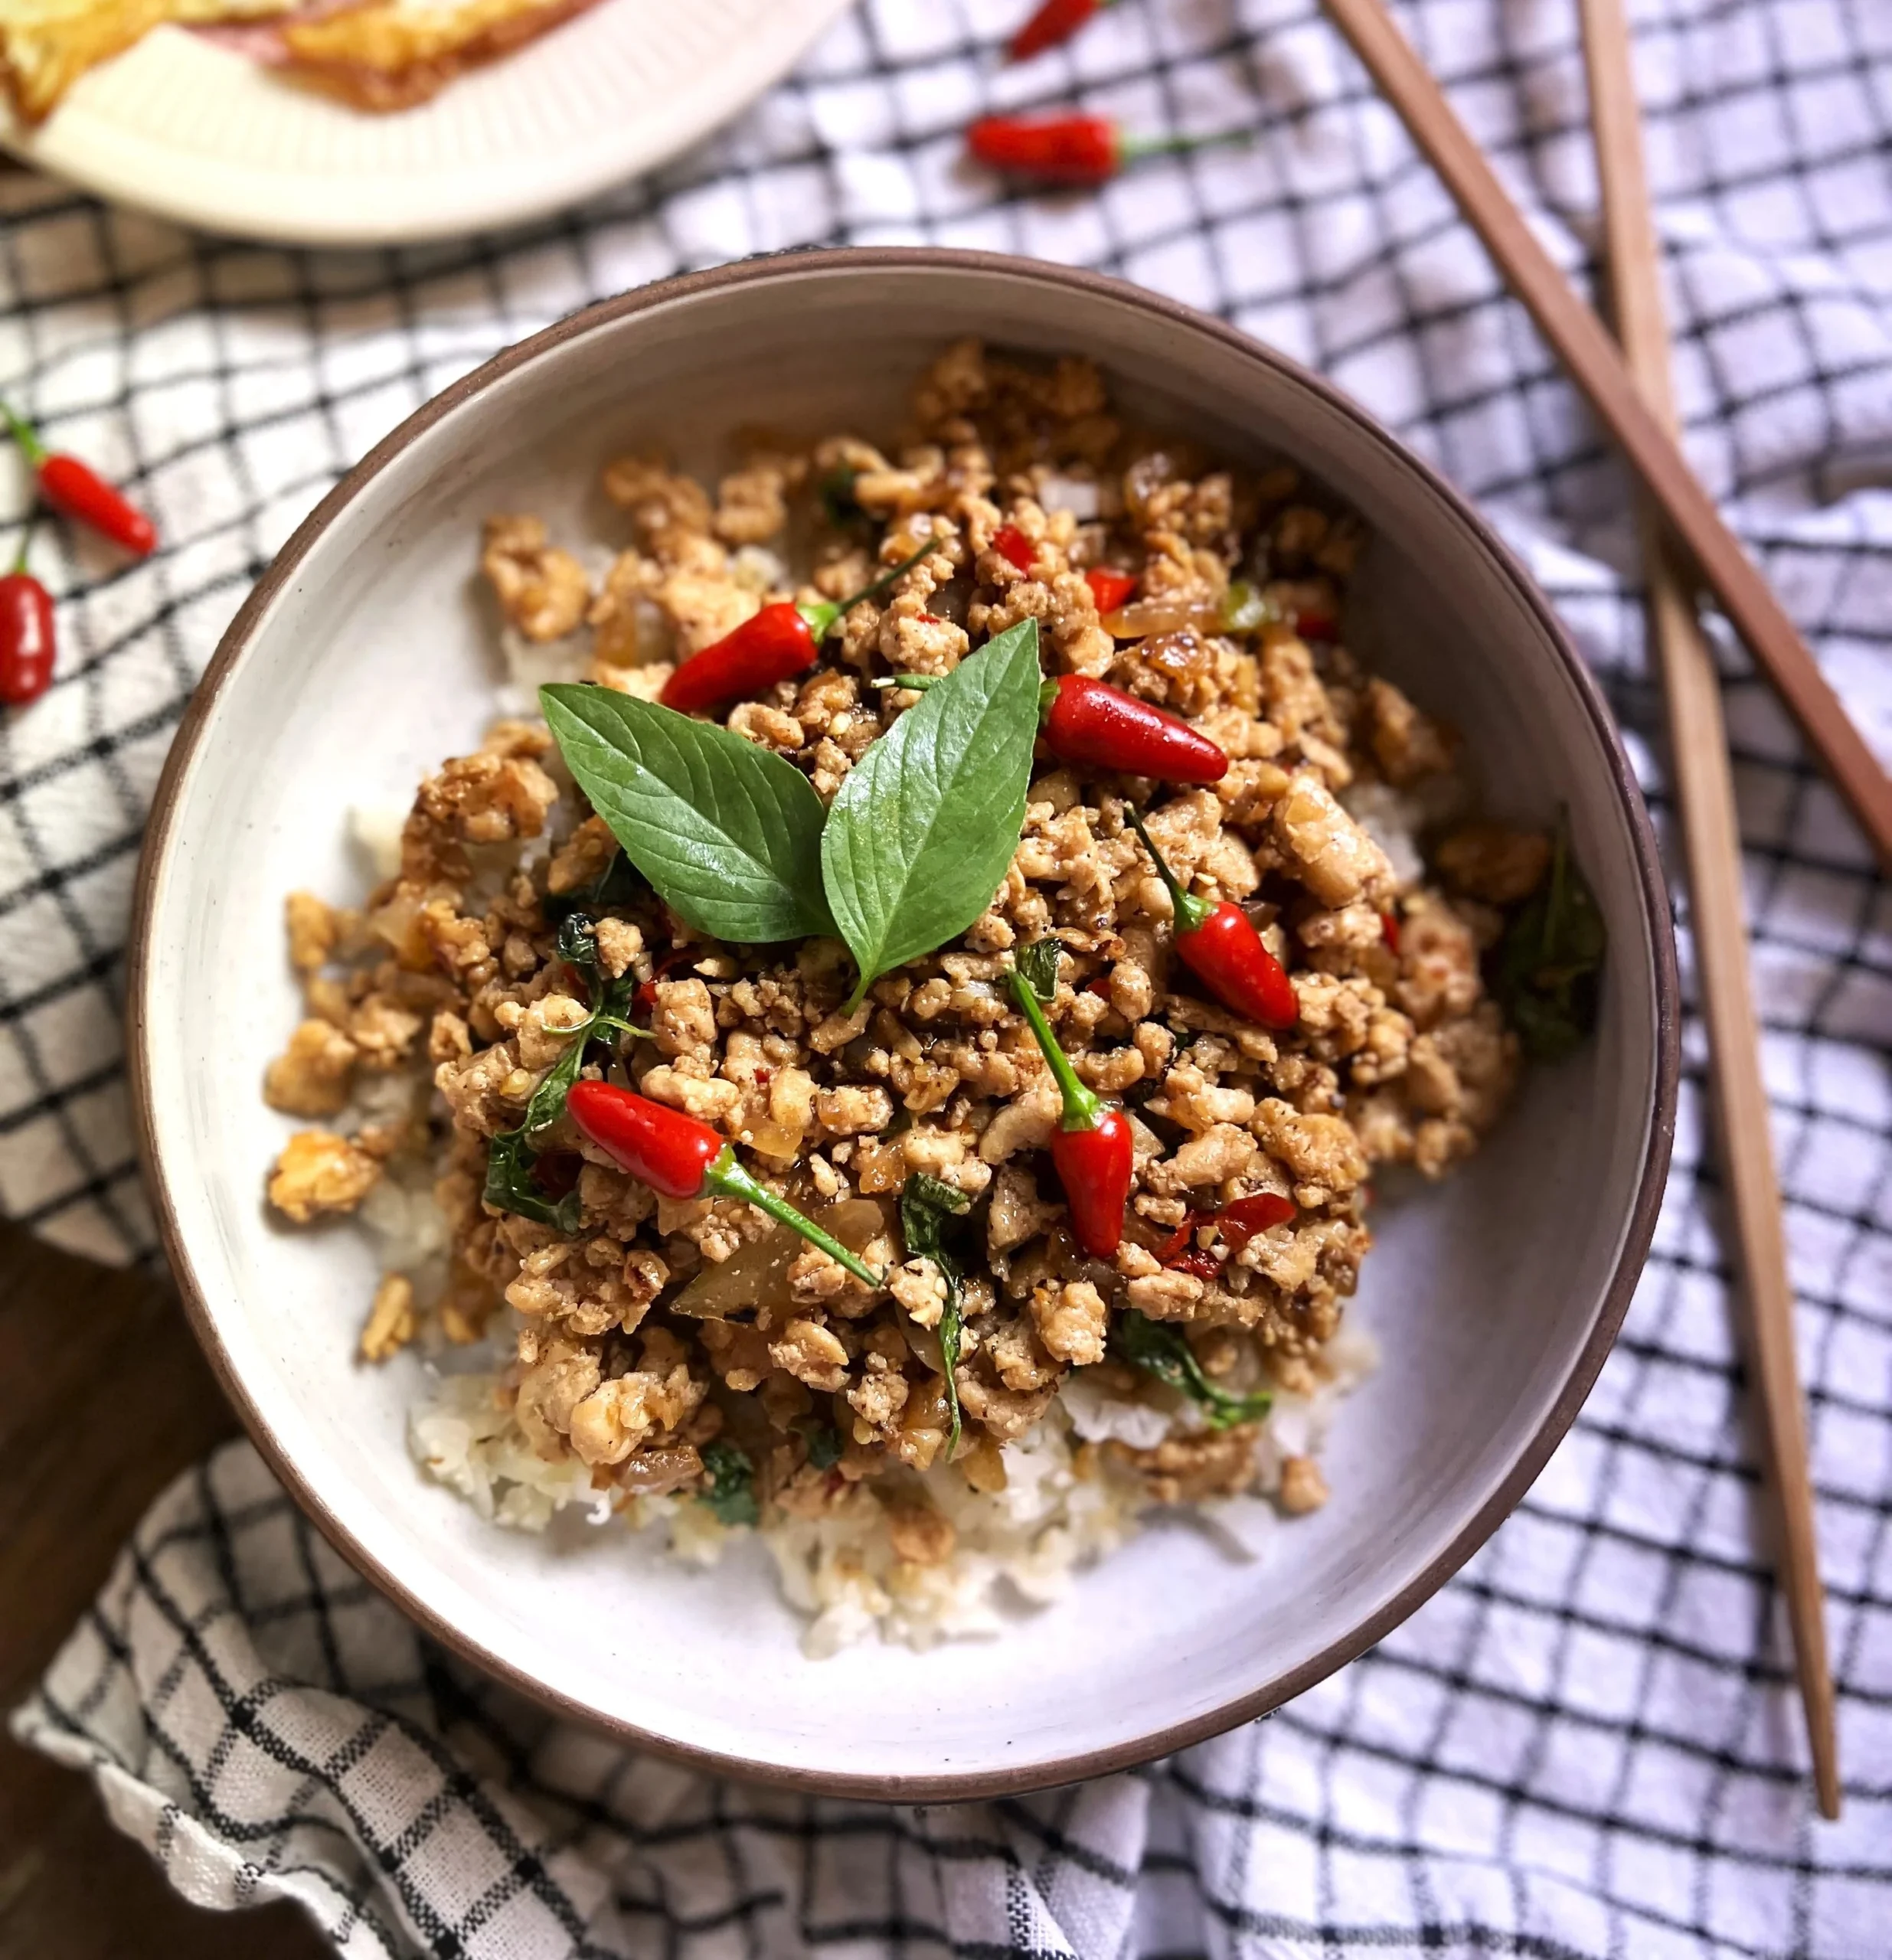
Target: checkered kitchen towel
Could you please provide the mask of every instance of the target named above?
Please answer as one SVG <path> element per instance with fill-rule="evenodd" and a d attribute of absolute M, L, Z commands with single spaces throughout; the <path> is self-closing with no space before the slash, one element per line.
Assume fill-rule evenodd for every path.
<path fill-rule="evenodd" d="M 1842 1824 L 1814 1821 L 1730 1334 L 1717 1178 L 1702 1142 L 1701 1035 L 1693 1027 L 1674 1179 L 1649 1272 L 1588 1410 L 1521 1509 L 1460 1577 L 1378 1650 L 1273 1718 L 1148 1771 L 1035 1799 L 939 1811 L 816 1802 L 707 1782 L 547 1723 L 421 1641 L 314 1538 L 245 1446 L 228 1448 L 162 1499 L 20 1723 L 39 1746 L 93 1772 L 114 1814 L 191 1896 L 220 1904 L 296 1895 L 350 1954 L 1296 1953 L 1439 1949 L 1564 1956 L 1892 1954 L 1892 901 L 1769 697 L 1732 652 L 1725 659 L 1776 1129 L 1787 1194 L 1848 1792 Z M 209 243 L 18 178 L 0 181 L 0 376 L 54 436 L 124 476 L 160 516 L 167 548 L 131 567 L 55 529 L 41 551 L 62 597 L 65 662 L 51 697 L 0 725 L 0 1193 L 8 1210 L 63 1243 L 118 1259 L 147 1250 L 117 1057 L 120 946 L 144 804 L 191 684 L 249 582 L 334 475 L 410 409 L 494 349 L 590 299 L 679 268 L 804 243 L 936 240 L 1099 266 L 1227 315 L 1350 389 L 1494 512 L 1556 596 L 1613 697 L 1659 814 L 1667 808 L 1621 475 L 1478 247 L 1309 0 L 1121 0 L 1070 51 L 1001 70 L 992 51 L 1025 0 L 872 0 L 734 129 L 657 178 L 520 237 L 408 251 L 312 256 Z M 1636 34 L 1691 453 L 1883 751 L 1892 743 L 1892 11 L 1880 0 L 1639 0 Z M 1560 260 L 1588 282 L 1596 208 L 1573 0 L 1417 0 L 1404 18 Z M 956 132 L 976 109 L 1077 98 L 1147 133 L 1253 126 L 1254 145 L 1149 163 L 1096 195 L 1020 196 L 959 164 Z"/>

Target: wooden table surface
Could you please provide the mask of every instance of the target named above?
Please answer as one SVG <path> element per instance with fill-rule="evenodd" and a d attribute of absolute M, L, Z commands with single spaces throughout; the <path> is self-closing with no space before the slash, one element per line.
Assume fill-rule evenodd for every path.
<path fill-rule="evenodd" d="M 0 1709 L 16 1706 L 107 1574 L 116 1549 L 153 1496 L 178 1472 L 240 1426 L 195 1346 L 169 1284 L 152 1276 L 109 1272 L 51 1250 L 0 1224 Z M 90 1782 L 0 1736 L 0 1960 L 124 1960 L 165 1951 L 193 1960 L 309 1960 L 331 1951 L 297 1908 L 285 1903 L 239 1913 L 211 1913 L 188 1906 L 167 1887 L 149 1856 L 110 1827 Z"/>

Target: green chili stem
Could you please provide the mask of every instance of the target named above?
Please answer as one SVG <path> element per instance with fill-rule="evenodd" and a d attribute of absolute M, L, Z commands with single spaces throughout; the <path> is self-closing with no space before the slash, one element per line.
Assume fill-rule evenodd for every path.
<path fill-rule="evenodd" d="M 1011 986 L 1062 1094 L 1064 1106 L 1061 1127 L 1067 1131 L 1089 1131 L 1098 1128 L 1103 1113 L 1102 1098 L 1082 1083 L 1052 1032 L 1035 992 L 1025 976 L 1014 966 L 1008 974 Z"/>
<path fill-rule="evenodd" d="M 879 595 L 907 571 L 937 548 L 936 541 L 930 536 L 917 551 L 842 602 L 822 602 L 801 609 L 817 643 L 825 639 L 844 615 L 855 605 Z"/>
<path fill-rule="evenodd" d="M 1176 932 L 1181 933 L 1199 929 L 1214 909 L 1208 901 L 1184 891 L 1148 833 L 1142 818 L 1133 805 L 1125 804 L 1126 812 L 1171 897 Z"/>
<path fill-rule="evenodd" d="M 13 439 L 31 466 L 36 468 L 45 460 L 47 452 L 33 426 L 18 414 L 9 404 L 0 400 L 0 415 L 4 416 Z"/>
<path fill-rule="evenodd" d="M 736 1160 L 732 1146 L 726 1145 L 704 1173 L 704 1192 L 740 1199 L 759 1208 L 811 1243 L 873 1289 L 882 1289 L 886 1281 L 831 1234 L 819 1227 L 785 1199 L 772 1192 Z"/>
<path fill-rule="evenodd" d="M 25 571 L 30 544 L 36 528 L 37 511 L 29 514 L 25 523 L 18 549 L 11 569 L 12 574 L 17 575 Z"/>

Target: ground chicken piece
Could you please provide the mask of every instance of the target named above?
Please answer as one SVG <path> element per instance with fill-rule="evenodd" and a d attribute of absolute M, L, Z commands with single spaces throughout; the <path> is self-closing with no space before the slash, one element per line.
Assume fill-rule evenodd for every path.
<path fill-rule="evenodd" d="M 854 1426 L 855 1440 L 864 1442 L 875 1436 L 884 1436 L 894 1429 L 908 1399 L 910 1387 L 897 1361 L 880 1352 L 869 1352 L 864 1359 L 861 1378 L 847 1390 L 845 1398 L 858 1418 Z M 861 1433 L 864 1428 L 869 1432 L 866 1437 Z"/>
<path fill-rule="evenodd" d="M 1551 861 L 1551 841 L 1541 831 L 1517 829 L 1495 823 L 1479 822 L 1462 826 L 1443 839 L 1433 856 L 1436 867 L 1449 884 L 1475 899 L 1499 906 L 1515 905 L 1530 896 L 1541 883 Z"/>
<path fill-rule="evenodd" d="M 1383 773 L 1394 786 L 1404 789 L 1426 776 L 1449 773 L 1454 765 L 1452 744 L 1446 731 L 1423 713 L 1394 685 L 1377 678 L 1368 683 L 1365 692 L 1366 740 Z"/>
<path fill-rule="evenodd" d="M 295 1134 L 276 1159 L 267 1188 L 270 1204 L 295 1223 L 306 1224 L 322 1213 L 350 1213 L 358 1207 L 381 1175 L 381 1163 L 343 1137 L 328 1132 L 310 1129 Z"/>
<path fill-rule="evenodd" d="M 555 1063 L 564 1053 L 573 1034 L 590 1021 L 590 1010 L 587 1004 L 562 992 L 551 992 L 528 1004 L 508 1031 L 514 1036 L 521 1067 L 531 1070 L 544 1070 Z M 507 1024 L 505 1017 L 500 1016 L 502 1026 Z"/>
<path fill-rule="evenodd" d="M 514 1410 L 520 1427 L 537 1455 L 544 1460 L 557 1462 L 568 1454 L 567 1441 L 573 1410 L 599 1387 L 602 1370 L 596 1353 L 562 1339 L 547 1343 L 520 1378 Z"/>
<path fill-rule="evenodd" d="M 1479 1133 L 1489 1129 L 1502 1112 L 1515 1080 L 1518 1056 L 1517 1037 L 1505 1029 L 1496 1005 L 1486 1001 L 1472 1014 L 1419 1036 L 1410 1046 L 1406 1091 L 1413 1106 L 1423 1114 L 1463 1122 Z"/>
<path fill-rule="evenodd" d="M 1114 1442 L 1106 1446 L 1141 1476 L 1153 1500 L 1161 1504 L 1188 1504 L 1240 1494 L 1252 1487 L 1257 1473 L 1255 1452 L 1256 1429 L 1251 1426 L 1239 1425 L 1226 1430 L 1173 1436 L 1152 1449 L 1137 1450 Z"/>
<path fill-rule="evenodd" d="M 1270 635 L 1263 652 L 1261 668 L 1263 697 L 1266 709 L 1266 720 L 1279 730 L 1286 743 L 1299 744 L 1311 739 L 1328 746 L 1344 743 L 1346 733 L 1335 714 L 1330 695 L 1315 671 L 1308 647 L 1289 633 Z"/>
<path fill-rule="evenodd" d="M 1177 1321 L 1191 1319 L 1207 1290 L 1203 1280 L 1181 1272 L 1160 1271 L 1130 1280 L 1126 1292 L 1129 1306 L 1152 1319 Z"/>
<path fill-rule="evenodd" d="M 1319 782 L 1304 773 L 1296 776 L 1288 792 L 1273 809 L 1270 825 L 1274 838 L 1295 871 L 1324 907 L 1333 910 L 1346 906 L 1364 897 L 1374 900 L 1392 895 L 1394 882 L 1391 867 L 1382 850 Z"/>
<path fill-rule="evenodd" d="M 286 926 L 291 964 L 299 972 L 309 973 L 319 970 L 333 955 L 341 931 L 342 916 L 315 895 L 305 891 L 291 892 L 285 903 Z"/>
<path fill-rule="evenodd" d="M 1034 1289 L 1030 1305 L 1033 1319 L 1044 1348 L 1054 1358 L 1077 1367 L 1092 1365 L 1104 1359 L 1108 1314 L 1106 1304 L 1093 1283 L 1079 1280 L 1061 1286 L 1044 1285 Z"/>
<path fill-rule="evenodd" d="M 738 1085 L 720 1078 L 705 1079 L 678 1068 L 662 1065 L 649 1069 L 638 1085 L 642 1093 L 650 1099 L 680 1110 L 701 1122 L 719 1127 L 738 1114 L 743 1102 L 743 1091 Z"/>
<path fill-rule="evenodd" d="M 506 1302 L 528 1318 L 556 1322 L 569 1333 L 594 1338 L 616 1328 L 630 1332 L 641 1323 L 669 1276 L 668 1267 L 655 1253 L 645 1250 L 626 1253 L 621 1243 L 607 1234 L 580 1240 L 547 1233 L 546 1241 L 524 1253 L 518 1275 L 504 1289 Z"/>
<path fill-rule="evenodd" d="M 545 524 L 533 516 L 497 515 L 487 518 L 481 565 L 507 621 L 531 642 L 543 642 L 558 639 L 576 629 L 583 618 L 591 598 L 584 569 L 573 555 L 548 544 Z"/>
<path fill-rule="evenodd" d="M 897 1303 L 917 1325 L 928 1329 L 937 1327 L 942 1319 L 949 1294 L 943 1272 L 930 1257 L 916 1254 L 897 1269 L 889 1276 L 889 1289 Z"/>
<path fill-rule="evenodd" d="M 1047 1143 L 1060 1119 L 1063 1104 L 1054 1083 L 1044 1077 L 998 1111 L 979 1138 L 979 1155 L 987 1164 L 999 1164 L 1021 1152 L 1042 1148 Z"/>
<path fill-rule="evenodd" d="M 981 1424 L 998 1442 L 1013 1442 L 1028 1432 L 1041 1419 L 1057 1390 L 1056 1379 L 1031 1390 L 1015 1390 L 1002 1384 L 985 1372 L 986 1357 L 982 1354 L 973 1364 L 961 1366 L 955 1377 L 964 1413 Z"/>
<path fill-rule="evenodd" d="M 1207 1186 L 1223 1184 L 1247 1174 L 1257 1153 L 1255 1141 L 1247 1131 L 1227 1122 L 1220 1122 L 1185 1143 L 1172 1157 L 1149 1166 L 1145 1178 L 1145 1187 L 1160 1195 L 1170 1196 Z"/>
<path fill-rule="evenodd" d="M 1148 1106 L 1153 1112 L 1194 1133 L 1205 1132 L 1220 1125 L 1245 1125 L 1254 1115 L 1255 1098 L 1247 1089 L 1213 1084 L 1193 1063 L 1180 1062 L 1171 1069 L 1163 1081 L 1162 1096 Z"/>
<path fill-rule="evenodd" d="M 769 1344 L 768 1352 L 772 1361 L 812 1389 L 828 1393 L 841 1389 L 846 1383 L 848 1358 L 846 1348 L 834 1334 L 819 1321 L 804 1318 L 791 1320 L 779 1337 Z"/>
<path fill-rule="evenodd" d="M 638 542 L 662 563 L 672 564 L 686 554 L 689 541 L 704 539 L 712 524 L 710 500 L 701 486 L 687 475 L 672 474 L 660 458 L 629 456 L 613 460 L 602 472 L 601 485 L 609 499 L 628 511 Z"/>
<path fill-rule="evenodd" d="M 904 1494 L 887 1502 L 886 1514 L 890 1543 L 899 1559 L 921 1567 L 941 1565 L 950 1557 L 956 1544 L 956 1531 L 952 1523 L 929 1500 Z"/>
<path fill-rule="evenodd" d="M 1286 1166 L 1299 1184 L 1316 1184 L 1333 1193 L 1349 1191 L 1364 1178 L 1368 1168 L 1366 1155 L 1352 1126 L 1345 1118 L 1328 1115 L 1303 1115 L 1277 1097 L 1262 1101 L 1254 1119 L 1254 1131 L 1270 1155 Z"/>
<path fill-rule="evenodd" d="M 417 1331 L 414 1291 L 411 1282 L 401 1274 L 390 1273 L 384 1276 L 375 1292 L 367 1321 L 361 1335 L 358 1351 L 361 1359 L 370 1363 L 383 1362 L 412 1341 Z"/>
<path fill-rule="evenodd" d="M 568 838 L 554 851 L 547 869 L 547 888 L 555 895 L 575 891 L 593 884 L 606 871 L 619 847 L 604 820 L 593 815 L 580 824 Z"/>
<path fill-rule="evenodd" d="M 681 1341 L 663 1329 L 654 1329 L 645 1339 L 639 1369 L 603 1382 L 578 1401 L 570 1410 L 567 1429 L 573 1449 L 582 1461 L 597 1466 L 622 1463 L 652 1438 L 672 1433 L 697 1412 L 707 1393 L 707 1384 L 691 1377 Z"/>
<path fill-rule="evenodd" d="M 305 1117 L 328 1117 L 339 1112 L 348 1102 L 358 1050 L 349 1037 L 322 1020 L 304 1020 L 295 1030 L 283 1054 L 271 1062 L 266 1073 L 263 1097 L 270 1106 L 286 1113 Z"/>
<path fill-rule="evenodd" d="M 780 709 L 758 701 L 742 701 L 730 712 L 727 724 L 731 730 L 760 746 L 791 756 L 802 747 L 805 739 L 802 724 L 796 717 Z"/>
<path fill-rule="evenodd" d="M 645 950 L 642 931 L 637 925 L 607 916 L 596 921 L 595 937 L 600 965 L 607 978 L 618 979 L 629 972 Z"/>
<path fill-rule="evenodd" d="M 538 836 L 559 792 L 549 775 L 531 757 L 482 753 L 449 760 L 439 774 L 423 782 L 407 825 L 410 831 L 418 828 L 471 844 L 490 844 Z"/>
<path fill-rule="evenodd" d="M 717 504 L 713 522 L 717 536 L 732 545 L 761 544 L 780 533 L 788 521 L 786 492 L 805 471 L 802 459 L 775 455 L 762 455 L 750 459 L 741 469 L 724 475 L 719 487 Z"/>
<path fill-rule="evenodd" d="M 456 1125 L 462 1129 L 490 1138 L 515 1127 L 533 1085 L 531 1074 L 519 1068 L 515 1052 L 509 1040 L 479 1050 L 463 1062 L 445 1061 L 436 1068 L 433 1081 L 448 1104 Z"/>
<path fill-rule="evenodd" d="M 1034 1177 L 1027 1170 L 1008 1165 L 998 1171 L 994 1181 L 987 1218 L 987 1246 L 991 1256 L 999 1257 L 1048 1230 L 1062 1216 L 1062 1207 L 1041 1200 Z"/>
<path fill-rule="evenodd" d="M 405 1063 L 425 1022 L 421 1014 L 410 1011 L 385 994 L 371 992 L 350 1013 L 346 1031 L 357 1052 L 358 1060 L 364 1069 L 379 1073 L 390 1072 Z"/>
<path fill-rule="evenodd" d="M 1401 920 L 1399 978 L 1393 991 L 1397 1004 L 1420 1030 L 1469 1013 L 1481 998 L 1482 990 L 1477 942 L 1469 926 L 1446 901 L 1432 891 L 1412 893 L 1405 902 Z"/>
<path fill-rule="evenodd" d="M 682 980 L 658 982 L 654 988 L 654 1002 L 650 1018 L 655 1042 L 660 1053 L 672 1059 L 688 1056 L 707 1058 L 713 1052 L 717 1035 L 714 1003 L 706 982 L 694 977 Z"/>
<path fill-rule="evenodd" d="M 1316 1460 L 1308 1455 L 1291 1455 L 1283 1459 L 1279 1498 L 1282 1509 L 1292 1515 L 1306 1514 L 1322 1507 L 1327 1501 L 1330 1492 Z"/>
<path fill-rule="evenodd" d="M 885 1089 L 851 1085 L 819 1090 L 814 1097 L 814 1118 L 820 1129 L 830 1137 L 842 1137 L 879 1134 L 891 1123 L 893 1115 L 892 1101 Z"/>

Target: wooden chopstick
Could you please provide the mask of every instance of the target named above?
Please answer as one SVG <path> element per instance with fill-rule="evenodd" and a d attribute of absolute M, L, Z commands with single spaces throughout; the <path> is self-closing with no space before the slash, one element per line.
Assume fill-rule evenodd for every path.
<path fill-rule="evenodd" d="M 1345 34 L 1603 422 L 1611 431 L 1723 609 L 1791 712 L 1835 788 L 1851 809 L 1886 869 L 1892 871 L 1892 785 L 1762 577 L 1723 521 L 1669 432 L 1642 399 L 1615 344 L 1539 243 L 1417 55 L 1378 0 L 1324 0 L 1327 11 Z"/>
<path fill-rule="evenodd" d="M 1699 988 L 1708 1036 L 1722 1161 L 1729 1187 L 1749 1321 L 1749 1341 L 1777 1501 L 1780 1561 L 1819 1805 L 1829 1819 L 1841 1810 L 1834 1692 L 1830 1677 L 1790 1285 L 1748 965 L 1737 811 L 1717 677 L 1695 618 L 1689 588 L 1673 562 L 1655 513 L 1645 499 L 1641 512 L 1652 635 L 1665 691 L 1675 789 L 1682 823 Z M 1603 198 L 1612 310 L 1629 369 L 1652 410 L 1671 432 L 1677 426 L 1657 243 L 1648 196 L 1629 35 L 1621 0 L 1580 0 L 1592 118 Z"/>

